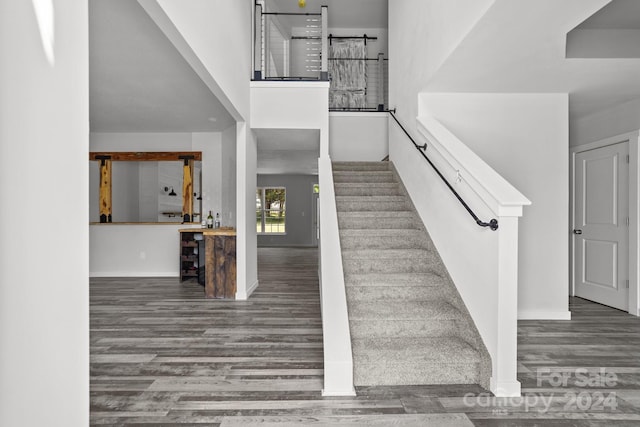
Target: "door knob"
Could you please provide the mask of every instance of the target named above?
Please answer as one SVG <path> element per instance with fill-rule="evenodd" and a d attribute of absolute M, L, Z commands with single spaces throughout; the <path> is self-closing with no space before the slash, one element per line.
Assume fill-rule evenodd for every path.
<path fill-rule="evenodd" d="M 578 229 L 574 229 L 573 232 L 573 233 L 577 235 L 581 235 L 582 234 L 582 230 Z"/>

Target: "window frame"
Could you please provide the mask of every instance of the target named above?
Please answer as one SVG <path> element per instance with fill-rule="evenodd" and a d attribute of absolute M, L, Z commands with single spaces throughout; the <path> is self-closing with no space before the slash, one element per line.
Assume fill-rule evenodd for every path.
<path fill-rule="evenodd" d="M 273 236 L 278 235 L 282 236 L 287 234 L 287 211 L 286 207 L 287 195 L 287 189 L 283 186 L 262 186 L 260 187 L 256 187 L 256 197 L 258 192 L 260 192 L 260 208 L 256 204 L 256 212 L 260 210 L 260 225 L 261 231 L 257 231 L 257 235 L 264 235 Z M 283 212 L 283 226 L 285 231 L 281 232 L 267 231 L 266 222 L 266 211 L 272 212 L 274 211 L 279 212 Z M 265 202 L 267 190 L 284 190 L 284 200 L 283 207 L 280 209 L 266 209 L 266 204 Z"/>

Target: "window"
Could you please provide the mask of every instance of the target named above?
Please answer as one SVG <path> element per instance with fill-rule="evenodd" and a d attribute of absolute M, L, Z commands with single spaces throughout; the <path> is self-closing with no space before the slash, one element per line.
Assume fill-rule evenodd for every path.
<path fill-rule="evenodd" d="M 286 189 L 282 187 L 274 188 L 265 187 L 256 189 L 256 216 L 257 232 L 260 234 L 284 234 L 286 231 Z"/>

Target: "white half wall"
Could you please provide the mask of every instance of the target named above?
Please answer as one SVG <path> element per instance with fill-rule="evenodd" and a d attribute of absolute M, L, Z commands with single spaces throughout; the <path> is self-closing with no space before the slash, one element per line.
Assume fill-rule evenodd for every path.
<path fill-rule="evenodd" d="M 221 212 L 222 226 L 235 226 L 236 199 L 235 126 L 223 133 L 216 132 L 190 133 L 91 133 L 90 145 L 91 151 L 202 151 L 203 180 L 202 184 L 203 212 Z M 119 226 L 115 224 L 91 225 L 90 275 L 95 277 L 146 276 L 178 276 L 178 268 L 177 259 L 179 251 L 174 239 L 178 238 L 177 229 L 183 227 L 179 222 L 173 226 L 166 225 L 134 224 Z M 97 162 L 90 162 L 92 175 L 89 181 L 93 186 L 98 187 Z M 92 198 L 97 198 L 98 194 L 97 188 L 92 188 L 90 193 Z M 91 212 L 98 213 L 92 202 Z M 114 194 L 114 210 L 116 206 L 116 198 Z M 224 154 L 227 162 L 223 163 Z M 157 237 L 150 236 L 157 232 Z"/>
<path fill-rule="evenodd" d="M 424 94 L 420 96 L 421 111 L 433 116 L 476 153 L 502 176 L 531 200 L 532 205 L 525 208 L 519 227 L 519 263 L 518 312 L 520 318 L 555 319 L 569 319 L 568 303 L 569 257 L 569 226 L 568 221 L 569 201 L 568 118 L 568 96 L 564 94 Z"/>
<path fill-rule="evenodd" d="M 193 227 L 179 224 L 140 225 L 130 224 L 95 224 L 90 226 L 90 245 L 89 249 L 91 257 L 90 267 L 91 277 L 179 277 L 179 229 Z"/>
<path fill-rule="evenodd" d="M 3 0 L 0 4 L 0 161 L 0 334 L 0 426 L 19 426 L 81 427 L 89 425 L 89 305 L 88 264 L 88 176 L 89 118 L 88 1 L 45 1 Z"/>
<path fill-rule="evenodd" d="M 389 118 L 387 113 L 341 112 L 329 112 L 329 153 L 332 161 L 381 161 L 389 154 L 388 139 L 388 130 Z"/>

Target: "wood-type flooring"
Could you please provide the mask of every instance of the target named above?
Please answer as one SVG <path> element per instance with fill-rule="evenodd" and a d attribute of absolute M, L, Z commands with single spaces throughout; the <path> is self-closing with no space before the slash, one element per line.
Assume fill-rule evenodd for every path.
<path fill-rule="evenodd" d="M 357 388 L 357 397 L 322 397 L 323 359 L 316 249 L 262 248 L 258 252 L 260 285 L 248 301 L 204 300 L 202 287 L 194 282 L 180 284 L 177 278 L 91 279 L 91 329 L 91 425 L 165 426 L 312 425 L 341 424 L 375 426 L 640 426 L 640 319 L 625 313 L 577 298 L 570 299 L 572 321 L 519 321 L 519 375 L 524 397 L 499 400 L 475 385 L 435 386 L 369 387 Z"/>

